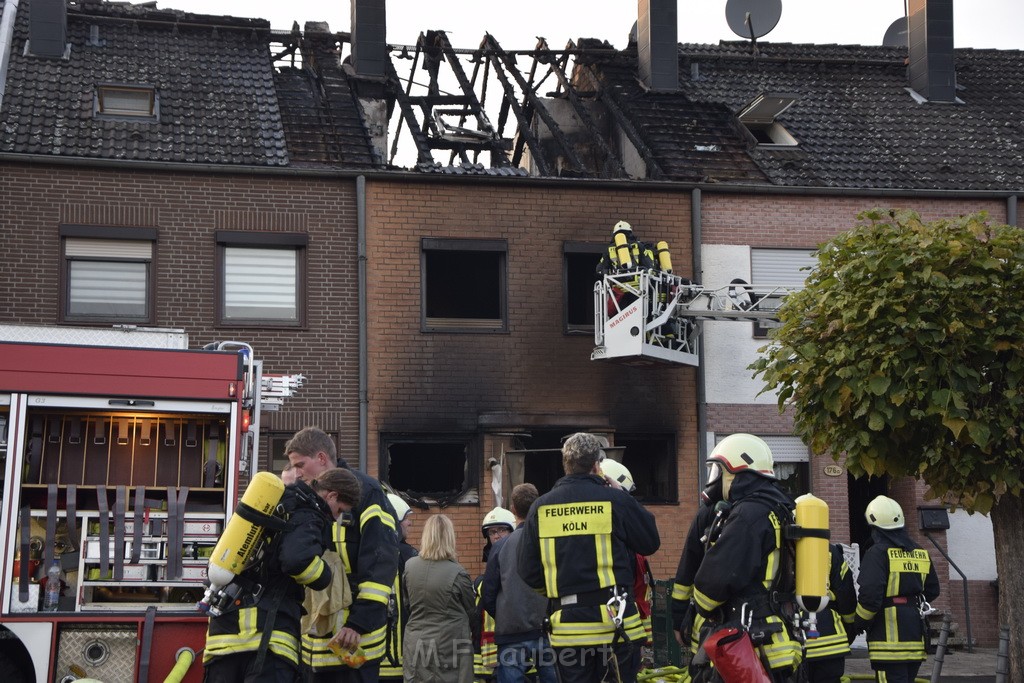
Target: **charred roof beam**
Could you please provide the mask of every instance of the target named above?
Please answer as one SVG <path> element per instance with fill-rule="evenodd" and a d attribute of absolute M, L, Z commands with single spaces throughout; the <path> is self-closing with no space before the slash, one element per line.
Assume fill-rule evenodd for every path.
<path fill-rule="evenodd" d="M 664 173 L 657 162 L 653 153 L 633 126 L 629 118 L 623 111 L 610 89 L 601 85 L 598 89 L 597 98 L 605 104 L 608 110 L 628 139 L 634 146 L 645 163 L 650 178 L 657 179 L 664 179 Z M 588 64 L 585 68 L 589 70 L 594 82 L 600 84 L 601 80 L 593 67 Z"/>
<path fill-rule="evenodd" d="M 390 81 L 395 85 L 393 93 L 408 127 L 417 151 L 417 163 L 433 164 L 434 160 L 431 153 L 431 148 L 426 136 L 416 118 L 415 111 L 406 90 L 402 89 L 400 79 L 389 56 L 386 67 Z M 392 160 L 397 152 L 399 136 L 397 131 L 390 151 Z M 411 76 L 407 87 L 411 88 L 412 80 Z M 412 68 L 415 69 L 415 60 Z"/>
<path fill-rule="evenodd" d="M 556 77 L 560 85 L 564 90 L 568 100 L 586 128 L 591 134 L 599 147 L 613 164 L 616 177 L 625 177 L 627 173 L 621 159 L 615 150 L 610 146 L 588 110 L 584 105 L 568 78 L 565 72 L 570 56 L 568 51 L 559 59 L 551 61 L 550 70 Z M 538 42 L 538 49 L 548 49 L 547 42 L 542 39 Z"/>
<path fill-rule="evenodd" d="M 571 144 L 551 114 L 529 84 L 525 81 L 510 57 L 490 34 L 486 34 L 484 41 L 490 52 L 489 56 L 497 68 L 499 64 L 503 63 L 538 115 L 549 129 L 553 137 L 561 148 L 574 171 L 582 175 L 587 175 L 587 170 Z M 535 136 L 530 146 L 533 151 L 535 160 L 543 156 L 543 151 Z M 502 83 L 510 100 L 516 96 L 506 78 L 502 78 Z M 531 129 L 529 119 L 520 118 L 520 132 Z M 515 109 L 522 111 L 516 102 Z M 542 171 L 545 176 L 550 173 Z"/>

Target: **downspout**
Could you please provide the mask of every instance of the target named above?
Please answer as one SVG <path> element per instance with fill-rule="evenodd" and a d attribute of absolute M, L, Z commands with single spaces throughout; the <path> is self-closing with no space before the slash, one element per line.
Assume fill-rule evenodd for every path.
<path fill-rule="evenodd" d="M 698 491 L 700 479 L 701 468 L 707 457 L 707 416 L 706 393 L 706 373 L 705 368 L 706 354 L 702 338 L 698 344 L 697 411 L 698 460 L 697 464 L 698 480 Z M 698 282 L 703 282 L 701 249 L 702 243 L 701 189 L 695 187 L 691 192 L 691 229 L 693 272 L 693 281 Z M 703 333 L 703 322 L 699 322 L 699 331 Z"/>
<path fill-rule="evenodd" d="M 1007 205 L 1006 209 L 1007 219 L 1006 221 L 1008 225 L 1018 227 L 1017 216 L 1017 197 L 1014 195 L 1007 197 Z"/>
<path fill-rule="evenodd" d="M 13 36 L 15 20 L 19 0 L 6 0 L 0 22 L 0 111 L 2 111 L 6 80 L 10 55 L 13 45 Z"/>
<path fill-rule="evenodd" d="M 366 177 L 361 175 L 356 177 L 357 245 L 358 332 L 358 454 L 359 470 L 367 474 L 367 423 L 368 417 L 367 318 L 366 265 L 367 261 L 366 246 Z"/>

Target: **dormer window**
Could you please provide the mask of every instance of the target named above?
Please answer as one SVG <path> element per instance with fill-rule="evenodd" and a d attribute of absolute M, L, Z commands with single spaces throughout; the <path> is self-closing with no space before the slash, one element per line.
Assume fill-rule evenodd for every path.
<path fill-rule="evenodd" d="M 759 145 L 796 146 L 798 142 L 776 119 L 798 100 L 797 96 L 790 95 L 782 95 L 761 93 L 742 108 L 737 116 L 739 120 L 753 136 Z"/>
<path fill-rule="evenodd" d="M 94 114 L 98 116 L 125 119 L 131 119 L 157 121 L 159 112 L 159 104 L 156 89 L 151 86 L 107 85 L 98 85 L 96 91 L 94 106 Z"/>

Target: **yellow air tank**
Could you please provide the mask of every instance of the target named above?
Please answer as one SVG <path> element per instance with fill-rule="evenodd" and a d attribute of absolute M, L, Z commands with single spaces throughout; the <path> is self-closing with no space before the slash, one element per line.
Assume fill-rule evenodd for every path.
<path fill-rule="evenodd" d="M 656 246 L 659 267 L 662 271 L 670 273 L 672 272 L 672 267 L 671 256 L 669 251 L 669 247 L 666 241 L 659 241 Z"/>
<path fill-rule="evenodd" d="M 822 500 L 810 494 L 804 494 L 796 499 L 795 521 L 800 530 L 797 535 L 796 544 L 795 575 L 797 600 L 801 607 L 809 612 L 814 613 L 823 609 L 828 605 L 829 545 L 829 506 Z"/>
<path fill-rule="evenodd" d="M 215 614 L 221 608 L 215 596 L 241 572 L 253 558 L 254 552 L 258 549 L 265 530 L 262 526 L 246 519 L 236 509 L 221 535 L 210 558 L 208 569 L 209 586 L 203 599 L 198 605 L 199 609 Z M 238 508 L 245 506 L 263 515 L 272 515 L 282 497 L 285 486 L 279 477 L 269 472 L 259 472 L 254 476 L 243 495 Z"/>
<path fill-rule="evenodd" d="M 627 270 L 631 270 L 633 266 L 627 235 L 632 233 L 628 223 L 625 228 L 620 228 L 613 233 L 613 237 L 620 269 Z"/>

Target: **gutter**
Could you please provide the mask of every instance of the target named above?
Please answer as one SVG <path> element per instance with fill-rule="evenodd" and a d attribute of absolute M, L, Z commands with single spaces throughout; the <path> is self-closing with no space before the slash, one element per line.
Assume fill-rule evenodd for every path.
<path fill-rule="evenodd" d="M 356 178 L 357 247 L 358 330 L 358 454 L 359 470 L 367 474 L 368 371 L 367 326 L 367 276 L 366 272 L 367 254 L 366 225 L 366 177 L 361 175 Z"/>
<path fill-rule="evenodd" d="M 1023 194 L 1024 188 L 1005 190 L 948 190 L 757 185 L 734 183 L 689 183 L 659 180 L 628 180 L 543 178 L 456 174 L 422 173 L 411 171 L 325 168 L 281 167 L 245 165 L 229 166 L 214 164 L 97 159 L 84 157 L 64 157 L 9 153 L 0 153 L 0 162 L 9 162 L 116 170 L 120 169 L 164 171 L 194 174 L 200 172 L 223 175 L 254 176 L 311 177 L 341 179 L 362 177 L 393 182 L 446 183 L 493 185 L 517 184 L 522 187 L 568 187 L 600 189 L 630 189 L 657 192 L 688 193 L 695 189 L 717 194 L 897 197 L 939 199 L 1005 199 Z"/>
<path fill-rule="evenodd" d="M 706 461 L 708 441 L 707 436 L 706 361 L 705 347 L 701 339 L 698 343 L 697 393 L 697 450 L 698 454 L 697 469 L 697 495 L 701 488 L 701 473 L 703 465 Z M 691 230 L 693 277 L 695 282 L 703 282 L 702 263 L 702 194 L 700 188 L 694 188 L 691 193 Z M 699 332 L 703 334 L 703 323 L 697 323 L 701 326 Z"/>
<path fill-rule="evenodd" d="M 0 22 L 0 112 L 2 110 L 10 53 L 13 47 L 13 33 L 19 0 L 6 0 Z"/>

